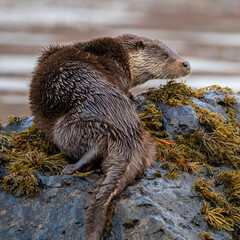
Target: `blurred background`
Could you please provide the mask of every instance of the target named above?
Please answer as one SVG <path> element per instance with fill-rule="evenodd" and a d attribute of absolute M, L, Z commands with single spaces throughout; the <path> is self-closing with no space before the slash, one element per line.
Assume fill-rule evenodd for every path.
<path fill-rule="evenodd" d="M 236 91 L 240 91 L 240 0 L 170 0 L 95 0 L 43 0 L 39 1 L 31 0 L 0 0 L 0 119 L 3 124 L 7 116 L 12 115 L 19 116 L 30 115 L 28 103 L 28 91 L 31 73 L 44 46 L 54 43 L 65 44 L 79 41 L 83 41 L 102 36 L 114 36 L 124 33 L 131 33 L 161 40 L 174 49 L 182 56 L 191 62 L 192 72 L 186 83 L 195 88 L 216 84 L 230 87 Z M 145 85 L 133 90 L 135 94 L 151 86 L 157 87 L 161 82 L 160 80 L 151 81 Z"/>

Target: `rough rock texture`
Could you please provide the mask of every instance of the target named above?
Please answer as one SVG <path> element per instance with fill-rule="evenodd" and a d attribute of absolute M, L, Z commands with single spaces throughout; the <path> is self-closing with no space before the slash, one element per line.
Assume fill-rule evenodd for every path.
<path fill-rule="evenodd" d="M 194 240 L 199 239 L 200 232 L 209 231 L 209 229 L 201 214 L 201 209 L 203 202 L 191 188 L 192 184 L 197 180 L 197 177 L 189 174 L 184 174 L 177 180 L 172 180 L 154 177 L 156 170 L 163 171 L 162 169 L 153 168 L 147 170 L 142 178 L 135 184 L 127 188 L 118 201 L 114 213 L 111 234 L 105 234 L 104 239 L 113 240 L 142 240 Z M 75 240 L 84 239 L 83 233 L 84 219 L 84 211 L 88 204 L 93 190 L 96 186 L 96 182 L 99 177 L 96 173 L 84 178 L 68 176 L 44 176 L 37 174 L 43 188 L 38 197 L 32 199 L 24 198 L 16 198 L 12 195 L 1 191 L 0 196 L 1 207 L 0 208 L 0 239 L 3 240 L 48 240 L 72 239 Z M 225 231 L 215 232 L 216 239 L 223 240 L 232 239 Z"/>
<path fill-rule="evenodd" d="M 240 120 L 240 94 L 236 95 L 234 95 L 237 101 L 237 105 L 236 103 L 233 107 L 236 113 L 236 117 L 239 122 Z"/>
<path fill-rule="evenodd" d="M 151 169 L 146 170 L 144 176 L 126 189 L 119 198 L 114 211 L 111 230 L 104 233 L 103 239 L 110 240 L 193 240 L 201 239 L 200 233 L 206 231 L 214 232 L 213 237 L 218 240 L 230 240 L 231 236 L 226 231 L 218 231 L 208 226 L 201 213 L 203 202 L 192 188 L 193 183 L 197 182 L 198 177 L 191 174 L 184 173 L 176 180 L 172 180 L 162 177 L 156 177 L 156 171 L 161 172 L 164 176 L 164 170 L 158 168 L 157 162 Z M 83 232 L 85 210 L 90 200 L 92 192 L 96 186 L 99 175 L 93 174 L 85 177 L 61 176 L 44 176 L 37 172 L 37 176 L 42 186 L 39 196 L 31 199 L 27 198 L 17 198 L 12 195 L 0 190 L 0 240 L 50 240 L 71 239 L 75 240 L 84 239 Z M 167 132 L 169 136 L 173 137 L 177 134 L 190 134 L 200 127 L 199 120 L 192 107 L 188 106 L 173 108 L 164 104 L 158 104 L 163 114 L 163 127 Z M 207 107 L 212 111 L 220 113 L 225 116 L 226 112 L 224 105 L 221 105 L 222 94 L 215 91 L 208 91 L 202 100 L 192 99 L 199 107 Z M 0 129 L 9 132 L 22 130 L 31 125 L 32 117 L 21 120 L 18 124 L 10 124 Z M 147 101 L 137 101 L 137 108 L 139 112 L 143 111 L 142 106 L 148 103 Z M 235 105 L 238 116 L 240 116 L 240 97 L 237 96 L 239 103 Z"/>

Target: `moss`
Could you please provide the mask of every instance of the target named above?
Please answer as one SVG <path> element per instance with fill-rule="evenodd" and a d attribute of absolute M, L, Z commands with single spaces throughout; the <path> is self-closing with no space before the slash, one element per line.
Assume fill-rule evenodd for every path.
<path fill-rule="evenodd" d="M 0 165 L 2 165 L 8 162 L 9 160 L 6 156 L 0 153 Z"/>
<path fill-rule="evenodd" d="M 190 172 L 200 171 L 199 166 L 198 167 L 199 162 L 196 162 L 194 158 L 190 158 L 190 156 L 191 152 L 189 148 L 184 145 L 180 144 L 178 144 L 175 142 L 171 140 L 167 140 L 156 138 L 155 138 L 157 146 L 158 146 L 158 155 L 157 153 L 158 160 L 161 164 L 160 166 L 167 169 L 172 170 L 179 172 L 183 171 Z M 194 156 L 196 155 L 193 151 L 192 153 Z"/>
<path fill-rule="evenodd" d="M 144 122 L 144 126 L 145 125 L 147 129 L 152 129 L 159 130 L 162 125 L 161 121 L 160 123 L 160 118 L 162 118 L 162 112 L 158 109 L 155 108 L 157 107 L 153 104 L 149 104 L 149 105 L 144 106 L 144 109 L 147 110 L 143 113 L 138 115 L 140 120 Z"/>
<path fill-rule="evenodd" d="M 0 153 L 4 153 L 8 152 L 11 148 L 15 147 L 14 141 L 13 140 L 11 136 L 11 135 L 6 132 L 2 131 L 0 131 Z"/>
<path fill-rule="evenodd" d="M 221 172 L 217 177 L 215 181 L 216 186 L 218 186 L 223 185 L 224 189 L 224 194 L 229 202 L 233 204 L 235 205 L 233 206 L 239 207 L 240 205 L 240 170 L 238 170 L 231 172 L 227 170 L 226 172 Z"/>
<path fill-rule="evenodd" d="M 35 123 L 31 126 L 33 127 L 28 127 L 26 130 L 15 134 L 12 138 L 14 143 L 17 147 L 18 150 L 25 151 L 32 150 L 32 151 L 36 149 L 40 151 L 44 152 L 49 155 L 53 155 L 56 154 L 60 152 L 55 145 L 48 141 L 47 139 L 41 131 L 36 127 Z"/>
<path fill-rule="evenodd" d="M 214 85 L 210 86 L 201 88 L 198 90 L 196 91 L 202 91 L 213 90 L 221 92 L 227 94 L 235 94 L 235 93 L 231 88 L 227 87 L 221 87 L 217 85 Z"/>
<path fill-rule="evenodd" d="M 217 167 L 213 167 L 205 163 L 201 164 L 204 166 L 202 167 L 205 167 L 207 171 L 207 175 L 213 176 L 220 173 L 220 171 Z"/>
<path fill-rule="evenodd" d="M 49 172 L 52 174 L 57 174 L 61 173 L 61 172 L 66 165 L 66 161 L 64 156 L 61 152 L 55 155 L 48 156 L 46 153 L 42 152 L 35 151 L 31 152 L 31 151 L 22 156 L 22 153 L 18 153 L 14 155 L 12 155 L 12 159 L 10 164 L 9 164 L 8 168 L 9 170 L 11 166 L 15 164 L 21 164 L 23 167 L 27 168 L 27 167 L 35 169 L 36 171 Z"/>
<path fill-rule="evenodd" d="M 204 131 L 200 129 L 194 133 L 189 136 L 182 138 L 177 138 L 177 143 L 184 145 L 185 149 L 190 149 L 186 156 L 191 158 L 191 154 L 194 156 L 195 160 L 202 163 L 206 163 L 215 166 L 219 166 L 223 165 L 231 167 L 238 169 L 240 166 L 240 141 L 233 133 L 232 137 L 228 137 L 221 131 L 215 131 L 211 133 L 204 133 Z M 228 134 L 231 135 L 231 133 Z"/>
<path fill-rule="evenodd" d="M 84 177 L 89 175 L 93 173 L 95 171 L 84 172 L 84 173 L 76 171 L 72 176 L 77 177 Z"/>
<path fill-rule="evenodd" d="M 205 220 L 211 225 L 219 230 L 224 229 L 228 231 L 229 232 L 233 232 L 234 230 L 233 226 L 234 228 L 233 220 L 230 218 L 225 217 L 227 214 L 226 209 L 222 208 L 215 208 L 210 206 L 210 204 L 205 202 L 202 210 Z"/>

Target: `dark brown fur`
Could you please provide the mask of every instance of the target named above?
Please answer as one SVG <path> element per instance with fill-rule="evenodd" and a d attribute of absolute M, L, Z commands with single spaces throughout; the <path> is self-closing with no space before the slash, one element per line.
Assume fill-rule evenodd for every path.
<path fill-rule="evenodd" d="M 101 237 L 104 227 L 107 209 L 112 199 L 123 191 L 135 178 L 143 173 L 144 169 L 151 165 L 155 157 L 155 146 L 150 136 L 144 129 L 138 118 L 133 105 L 126 95 L 131 87 L 142 83 L 152 78 L 180 77 L 189 73 L 189 69 L 183 65 L 183 60 L 173 51 L 158 41 L 131 35 L 124 35 L 114 38 L 107 37 L 68 46 L 53 46 L 46 50 L 39 59 L 38 64 L 34 72 L 30 88 L 30 106 L 38 126 L 52 142 L 56 144 L 61 151 L 73 159 L 77 163 L 67 166 L 62 172 L 66 174 L 72 174 L 76 169 L 83 170 L 92 168 L 100 163 L 103 174 L 86 213 L 85 234 L 85 240 L 97 240 Z M 169 58 L 165 59 L 164 54 L 168 54 Z"/>

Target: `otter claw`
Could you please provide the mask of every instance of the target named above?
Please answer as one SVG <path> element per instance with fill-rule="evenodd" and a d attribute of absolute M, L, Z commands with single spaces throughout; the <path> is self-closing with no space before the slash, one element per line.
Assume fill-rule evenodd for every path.
<path fill-rule="evenodd" d="M 75 170 L 74 167 L 76 166 L 74 165 L 68 165 L 62 170 L 61 175 L 65 175 L 63 174 L 67 175 L 71 175 Z"/>

